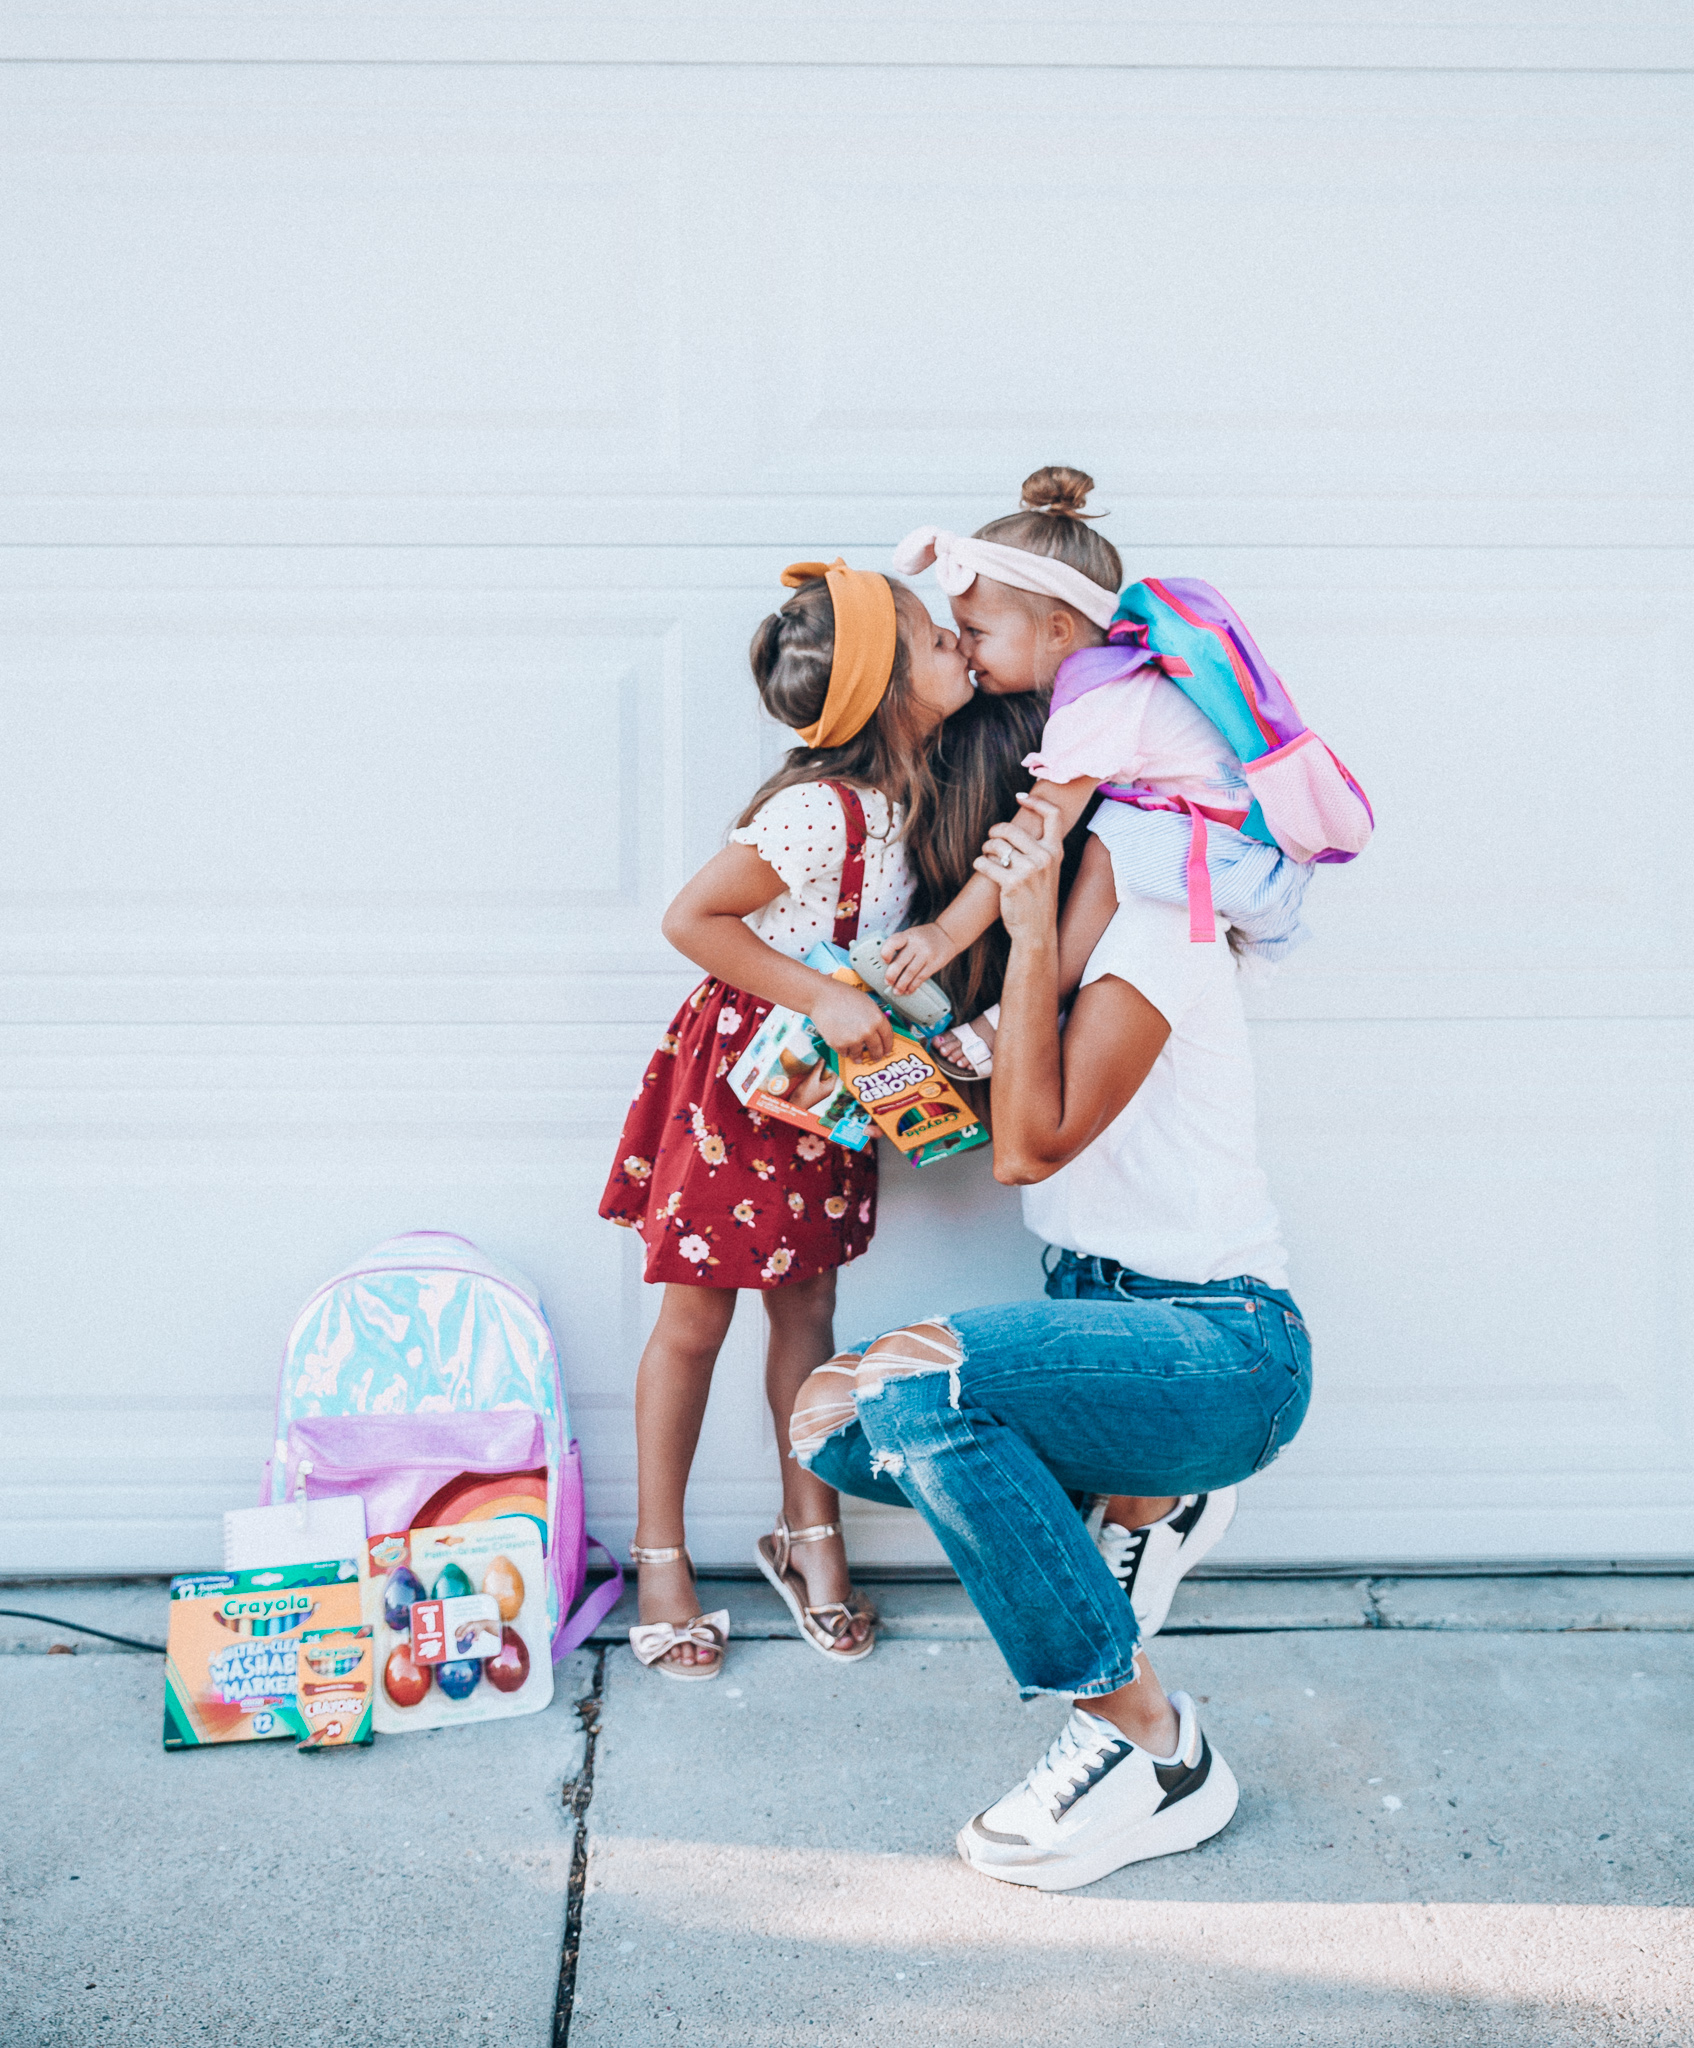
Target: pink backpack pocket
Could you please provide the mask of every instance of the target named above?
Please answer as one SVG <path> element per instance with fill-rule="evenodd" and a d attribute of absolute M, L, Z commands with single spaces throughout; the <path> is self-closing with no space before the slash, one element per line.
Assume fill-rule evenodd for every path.
<path fill-rule="evenodd" d="M 369 1536 L 409 1530 L 430 1498 L 458 1474 L 544 1473 L 548 1462 L 541 1417 L 531 1409 L 448 1413 L 323 1416 L 297 1419 L 288 1425 L 285 1473 L 287 1498 L 303 1490 L 307 1499 L 344 1494 L 363 1496 Z M 558 1547 L 549 1530 L 545 1540 L 550 1556 Z"/>
<path fill-rule="evenodd" d="M 363 1497 L 369 1536 L 402 1532 L 431 1518 L 430 1501 L 455 1481 L 486 1474 L 489 1480 L 539 1481 L 539 1497 L 527 1507 L 516 1494 L 506 1512 L 528 1513 L 545 1523 L 544 1503 L 551 1503 L 557 1524 L 543 1529 L 548 1575 L 563 1621 L 554 1638 L 554 1660 L 581 1644 L 621 1597 L 624 1578 L 615 1558 L 585 1530 L 579 1447 L 571 1439 L 560 1474 L 549 1475 L 543 1421 L 532 1409 L 444 1413 L 324 1416 L 298 1419 L 288 1425 L 285 1466 L 286 1497 L 316 1498 L 353 1494 Z M 613 1576 L 577 1608 L 586 1580 L 587 1553 L 592 1547 L 613 1566 Z"/>
<path fill-rule="evenodd" d="M 1323 741 L 1309 728 L 1274 750 L 1242 763 L 1246 779 L 1275 842 L 1297 862 L 1345 861 L 1357 856 L 1369 842 L 1373 827 L 1371 814 L 1356 784 Z"/>

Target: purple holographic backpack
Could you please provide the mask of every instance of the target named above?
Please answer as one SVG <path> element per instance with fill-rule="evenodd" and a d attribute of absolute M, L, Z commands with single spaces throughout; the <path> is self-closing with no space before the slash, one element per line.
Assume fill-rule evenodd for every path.
<path fill-rule="evenodd" d="M 301 1310 L 286 1345 L 277 1384 L 273 1457 L 267 1466 L 260 1504 L 354 1494 L 364 1498 L 368 1536 L 404 1531 L 420 1520 L 458 1522 L 525 1513 L 540 1524 L 547 1567 L 547 1605 L 554 1662 L 586 1640 L 622 1592 L 622 1569 L 586 1528 L 582 1477 L 554 1335 L 535 1285 L 455 1233 L 421 1229 L 387 1240 L 320 1287 Z M 590 1548 L 612 1565 L 613 1576 L 584 1596 Z"/>

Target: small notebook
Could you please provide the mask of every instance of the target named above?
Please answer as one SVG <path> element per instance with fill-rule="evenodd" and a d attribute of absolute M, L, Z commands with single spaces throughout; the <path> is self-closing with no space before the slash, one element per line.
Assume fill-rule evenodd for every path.
<path fill-rule="evenodd" d="M 352 1559 L 364 1564 L 366 1539 L 364 1501 L 356 1494 L 224 1512 L 224 1568 L 230 1572 Z"/>

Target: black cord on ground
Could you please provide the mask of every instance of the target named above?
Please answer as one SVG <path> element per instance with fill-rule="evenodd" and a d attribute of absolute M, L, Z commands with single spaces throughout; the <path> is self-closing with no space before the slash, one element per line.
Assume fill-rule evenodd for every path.
<path fill-rule="evenodd" d="M 0 1617 L 25 1619 L 63 1628 L 131 1648 L 156 1654 L 165 1654 L 167 1645 L 132 1638 L 116 1634 L 63 1618 L 29 1611 L 0 1608 Z"/>
<path fill-rule="evenodd" d="M 1300 1633 L 1341 1633 L 1353 1627 L 1367 1630 L 1381 1625 L 1373 1620 L 1340 1628 L 1330 1623 L 1243 1625 L 1239 1626 L 1202 1624 L 1190 1625 L 1167 1625 L 1159 1631 L 1159 1641 L 1169 1637 L 1213 1637 Z"/>
<path fill-rule="evenodd" d="M 581 1937 L 587 1866 L 587 1813 L 592 1798 L 600 1712 L 604 1697 L 606 1647 L 597 1650 L 592 1683 L 589 1692 L 576 1704 L 586 1737 L 583 1766 L 576 1779 L 566 1784 L 563 1795 L 564 1810 L 574 1819 L 575 1827 L 567 1895 L 567 1909 L 552 2030 L 552 2048 L 566 2048 L 570 2031 Z"/>

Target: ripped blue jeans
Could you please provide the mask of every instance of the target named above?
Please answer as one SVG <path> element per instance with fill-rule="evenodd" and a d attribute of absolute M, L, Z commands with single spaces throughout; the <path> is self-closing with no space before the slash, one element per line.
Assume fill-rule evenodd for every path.
<path fill-rule="evenodd" d="M 919 1324 L 836 1360 L 809 1386 L 834 1390 L 797 1407 L 793 1427 L 796 1456 L 818 1476 L 845 1493 L 917 1509 L 932 1528 L 1023 1690 L 1099 1695 L 1134 1681 L 1138 1633 L 1131 1608 L 1089 1536 L 1073 1495 L 1188 1495 L 1236 1483 L 1267 1466 L 1299 1429 L 1310 1394 L 1310 1341 L 1292 1296 L 1251 1277 L 1192 1284 L 1151 1279 L 1069 1251 L 1061 1253 L 1047 1283 L 1048 1299 L 977 1309 Z"/>

